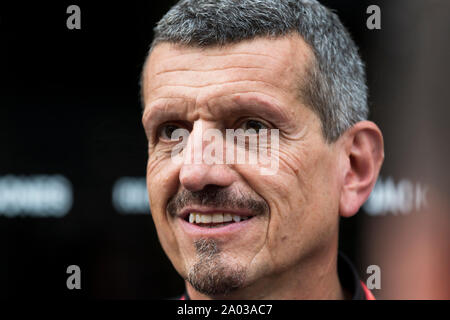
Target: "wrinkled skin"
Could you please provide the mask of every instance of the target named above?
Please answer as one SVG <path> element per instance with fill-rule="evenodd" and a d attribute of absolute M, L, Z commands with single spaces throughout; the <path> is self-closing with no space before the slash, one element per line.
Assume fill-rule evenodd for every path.
<path fill-rule="evenodd" d="M 164 43 L 157 45 L 146 62 L 143 75 L 143 95 L 145 107 L 142 121 L 148 138 L 147 184 L 152 215 L 162 247 L 180 275 L 186 280 L 189 271 L 198 260 L 194 244 L 195 239 L 181 228 L 179 219 L 167 213 L 167 204 L 170 198 L 183 190 L 198 191 L 209 185 L 220 186 L 237 195 L 244 195 L 266 202 L 269 211 L 253 218 L 244 231 L 216 237 L 221 245 L 221 262 L 227 265 L 243 267 L 245 271 L 245 281 L 242 287 L 224 296 L 207 297 L 186 283 L 190 298 L 277 299 L 294 299 L 313 298 L 338 299 L 345 298 L 346 292 L 341 288 L 336 269 L 339 216 L 352 216 L 369 195 L 377 176 L 382 160 L 382 135 L 373 123 L 366 121 L 356 125 L 335 142 L 327 143 L 323 136 L 320 119 L 299 97 L 299 85 L 306 79 L 305 70 L 314 60 L 312 51 L 300 37 L 295 35 L 276 39 L 261 38 L 222 47 L 197 48 Z M 242 119 L 254 119 L 272 128 L 279 128 L 279 168 L 275 175 L 260 175 L 259 165 L 241 164 L 176 164 L 171 161 L 171 150 L 175 143 L 158 138 L 158 127 L 169 121 L 194 132 L 214 128 L 221 130 L 240 127 Z"/>

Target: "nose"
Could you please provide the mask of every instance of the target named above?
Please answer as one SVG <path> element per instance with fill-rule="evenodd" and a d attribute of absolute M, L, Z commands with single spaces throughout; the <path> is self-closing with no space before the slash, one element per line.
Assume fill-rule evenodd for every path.
<path fill-rule="evenodd" d="M 229 186 L 234 182 L 236 173 L 226 164 L 217 163 L 216 161 L 207 163 L 204 159 L 204 153 L 207 146 L 211 143 L 219 143 L 218 147 L 221 147 L 220 142 L 215 140 L 212 142 L 204 141 L 203 136 L 203 127 L 205 127 L 201 122 L 195 123 L 185 148 L 191 152 L 186 152 L 185 157 L 190 157 L 189 161 L 185 158 L 181 167 L 179 175 L 179 179 L 182 186 L 186 189 L 193 192 L 202 190 L 208 185 L 213 185 L 223 187 Z"/>
<path fill-rule="evenodd" d="M 192 192 L 199 191 L 203 189 L 209 185 L 213 185 L 222 187 L 226 187 L 231 185 L 233 181 L 232 175 L 226 165 L 217 165 L 195 164 L 189 165 L 183 165 L 180 172 L 180 182 L 183 187 Z"/>

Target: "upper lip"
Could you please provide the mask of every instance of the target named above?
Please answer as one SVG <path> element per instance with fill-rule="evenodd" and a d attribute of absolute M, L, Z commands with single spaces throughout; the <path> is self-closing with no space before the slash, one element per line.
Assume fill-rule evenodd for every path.
<path fill-rule="evenodd" d="M 255 214 L 249 210 L 241 209 L 218 208 L 216 208 L 218 207 L 186 207 L 178 213 L 178 217 L 185 219 L 191 213 L 209 214 L 220 213 L 226 213 L 234 215 L 242 216 L 246 217 L 255 216 Z"/>

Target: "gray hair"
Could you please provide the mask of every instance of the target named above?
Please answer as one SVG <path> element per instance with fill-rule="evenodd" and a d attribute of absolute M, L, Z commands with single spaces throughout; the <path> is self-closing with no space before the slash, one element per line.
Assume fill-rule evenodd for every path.
<path fill-rule="evenodd" d="M 301 87 L 300 95 L 321 120 L 323 135 L 328 142 L 336 141 L 343 132 L 359 121 L 367 119 L 368 115 L 367 92 L 364 64 L 359 56 L 357 47 L 336 14 L 315 0 L 181 0 L 168 11 L 154 29 L 154 38 L 151 48 L 162 42 L 178 43 L 183 45 L 203 47 L 228 44 L 260 37 L 280 37 L 297 32 L 312 49 L 315 59 L 307 71 L 308 78 Z"/>

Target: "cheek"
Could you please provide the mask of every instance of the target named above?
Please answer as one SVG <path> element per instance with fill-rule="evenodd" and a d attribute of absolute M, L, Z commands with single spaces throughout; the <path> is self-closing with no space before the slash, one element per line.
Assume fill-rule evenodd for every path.
<path fill-rule="evenodd" d="M 169 155 L 165 152 L 153 152 L 149 157 L 147 164 L 147 186 L 152 210 L 160 210 L 165 201 L 167 201 L 167 196 L 172 193 L 177 184 L 178 180 L 179 167 L 171 161 L 170 154 Z"/>
<path fill-rule="evenodd" d="M 301 219 L 305 216 L 298 211 L 302 203 L 304 203 L 303 191 L 299 184 L 297 176 L 293 175 L 291 170 L 283 167 L 280 161 L 280 166 L 278 171 L 275 175 L 267 176 L 261 175 L 259 169 L 254 167 L 241 168 L 240 173 L 245 179 L 253 190 L 259 194 L 266 201 L 270 208 L 270 213 L 264 231 L 262 231 L 248 249 L 242 251 L 246 253 L 255 252 L 255 256 L 251 259 L 250 278 L 257 278 L 263 274 L 269 274 L 275 270 L 281 270 L 284 264 L 291 264 L 292 252 L 297 251 L 296 246 L 301 245 L 298 241 L 295 244 L 294 236 L 298 231 L 296 226 L 302 225 Z"/>
<path fill-rule="evenodd" d="M 308 148 L 280 149 L 280 163 L 278 173 L 272 176 L 260 176 L 251 183 L 257 187 L 259 192 L 269 204 L 271 212 L 262 258 L 275 269 L 286 268 L 295 263 L 303 256 L 318 246 L 329 241 L 330 234 L 334 232 L 338 220 L 335 179 L 333 177 L 333 167 L 330 155 L 327 150 Z"/>
<path fill-rule="evenodd" d="M 172 195 L 175 194 L 178 186 L 178 179 L 179 167 L 170 160 L 165 157 L 152 155 L 149 159 L 147 167 L 147 185 L 150 203 L 151 212 L 152 216 L 160 242 L 164 250 L 169 257 L 176 268 L 179 264 L 176 260 L 179 256 L 179 249 L 173 229 L 170 224 L 166 212 L 167 199 Z"/>

